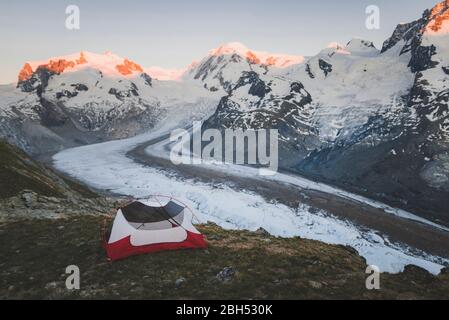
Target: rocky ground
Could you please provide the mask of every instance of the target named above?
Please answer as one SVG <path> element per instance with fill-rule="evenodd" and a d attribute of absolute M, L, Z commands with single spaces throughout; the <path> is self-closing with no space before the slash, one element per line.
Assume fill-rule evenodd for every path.
<path fill-rule="evenodd" d="M 67 218 L 73 215 L 87 214 L 88 215 L 101 215 L 109 210 L 113 209 L 118 200 L 103 198 L 103 197 L 78 199 L 74 198 L 60 198 L 52 196 L 47 196 L 41 195 L 30 190 L 25 190 L 17 195 L 0 201 L 1 206 L 0 213 L 0 222 L 4 222 L 21 219 L 54 219 Z"/>
<path fill-rule="evenodd" d="M 67 217 L 74 214 L 98 214 L 114 207 L 114 200 L 104 198 L 87 188 L 68 178 L 57 174 L 42 164 L 32 160 L 22 151 L 0 140 L 0 222 L 20 219 L 49 218 L 58 218 Z"/>

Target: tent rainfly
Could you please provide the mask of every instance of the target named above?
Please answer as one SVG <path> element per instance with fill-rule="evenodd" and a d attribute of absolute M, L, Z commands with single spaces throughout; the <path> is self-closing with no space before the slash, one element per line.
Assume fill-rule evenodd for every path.
<path fill-rule="evenodd" d="M 104 245 L 109 259 L 113 261 L 125 258 L 130 256 L 161 251 L 183 249 L 206 248 L 207 246 L 203 236 L 197 230 L 192 224 L 193 213 L 185 206 L 171 199 L 163 206 L 159 201 L 155 202 L 150 200 L 138 200 L 118 209 L 110 234 L 106 237 Z"/>

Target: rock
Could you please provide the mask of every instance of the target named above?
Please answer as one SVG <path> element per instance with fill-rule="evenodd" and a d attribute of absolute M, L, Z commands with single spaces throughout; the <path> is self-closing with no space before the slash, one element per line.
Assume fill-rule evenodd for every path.
<path fill-rule="evenodd" d="M 57 283 L 55 282 L 49 282 L 51 283 L 47 283 L 45 286 L 45 289 L 49 290 L 50 289 L 55 289 L 57 287 Z"/>
<path fill-rule="evenodd" d="M 72 87 L 76 87 L 74 88 L 78 91 L 88 91 L 88 87 L 86 85 L 82 84 L 71 84 Z"/>
<path fill-rule="evenodd" d="M 72 98 L 78 95 L 78 92 L 71 92 L 67 90 L 62 90 L 64 91 L 58 92 L 56 93 L 56 97 L 58 100 L 64 97 L 68 98 Z"/>
<path fill-rule="evenodd" d="M 333 69 L 331 64 L 321 59 L 319 59 L 319 65 L 320 69 L 324 72 L 325 76 L 327 77 L 329 73 L 331 73 Z"/>
<path fill-rule="evenodd" d="M 54 203 L 54 204 L 58 204 L 61 203 L 61 199 L 59 199 L 55 197 L 51 197 L 47 198 L 48 201 Z"/>
<path fill-rule="evenodd" d="M 359 256 L 359 252 L 354 248 L 348 245 L 341 245 L 339 246 L 343 248 L 347 251 L 352 254 L 352 255 Z"/>
<path fill-rule="evenodd" d="M 24 191 L 24 192 L 22 195 L 22 199 L 25 205 L 25 206 L 29 208 L 33 206 L 33 204 L 36 200 L 36 195 L 31 191 Z"/>
<path fill-rule="evenodd" d="M 236 271 L 235 268 L 231 267 L 225 267 L 224 269 L 219 272 L 216 276 L 216 278 L 220 281 L 224 282 L 228 282 L 232 280 L 235 275 Z"/>
<path fill-rule="evenodd" d="M 290 284 L 291 281 L 288 279 L 276 279 L 278 280 L 274 280 L 273 283 L 276 285 L 286 285 Z"/>
<path fill-rule="evenodd" d="M 442 275 L 448 275 L 449 273 L 449 267 L 446 267 L 442 269 L 440 273 Z"/>
<path fill-rule="evenodd" d="M 270 236 L 270 233 L 266 230 L 264 228 L 260 228 L 254 232 L 257 234 L 260 235 L 267 237 Z"/>
<path fill-rule="evenodd" d="M 175 281 L 175 287 L 177 288 L 181 287 L 185 282 L 187 280 L 183 277 L 180 278 Z"/>
<path fill-rule="evenodd" d="M 449 67 L 442 67 L 444 74 L 445 72 L 448 76 L 449 74 Z"/>
<path fill-rule="evenodd" d="M 146 73 L 142 73 L 141 75 L 141 79 L 142 78 L 144 79 L 146 84 L 151 87 L 152 85 L 152 78 Z"/>
<path fill-rule="evenodd" d="M 310 281 L 308 282 L 311 287 L 317 289 L 321 289 L 323 285 L 321 283 L 314 281 Z"/>
<path fill-rule="evenodd" d="M 417 266 L 413 265 L 406 265 L 404 269 L 404 274 L 414 275 L 416 276 L 425 278 L 426 277 L 430 277 L 431 275 L 427 270 Z"/>
<path fill-rule="evenodd" d="M 208 235 L 207 238 L 209 240 L 218 240 L 222 239 L 218 236 L 213 234 L 212 235 Z"/>

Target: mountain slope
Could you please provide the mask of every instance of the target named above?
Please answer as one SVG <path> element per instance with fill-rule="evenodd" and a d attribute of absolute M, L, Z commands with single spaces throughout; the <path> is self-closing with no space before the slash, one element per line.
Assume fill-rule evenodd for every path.
<path fill-rule="evenodd" d="M 446 200 L 449 195 L 449 143 L 446 126 L 449 122 L 448 115 L 448 85 L 449 77 L 444 68 L 448 65 L 449 53 L 446 48 L 449 40 L 446 30 L 449 10 L 448 1 L 444 1 L 430 11 L 426 11 L 421 19 L 406 25 L 399 25 L 390 39 L 385 41 L 381 55 L 396 60 L 408 61 L 407 68 L 413 76 L 413 82 L 406 94 L 398 95 L 400 108 L 395 121 L 390 121 L 395 110 L 388 110 L 386 115 L 371 119 L 358 130 L 354 136 L 313 154 L 299 165 L 300 171 L 351 188 L 355 188 L 360 192 L 366 192 L 396 205 L 400 205 L 437 221 L 448 223 Z"/>
<path fill-rule="evenodd" d="M 1 140 L 0 141 L 0 198 L 5 199 L 16 195 L 25 190 L 30 190 L 38 194 L 49 196 L 63 197 L 75 190 L 81 194 L 79 195 L 92 196 L 95 194 L 88 190 L 70 181 L 60 178 L 56 174 L 30 159 L 26 154 L 14 147 Z"/>
<path fill-rule="evenodd" d="M 415 212 L 425 217 L 449 225 L 446 202 L 449 197 L 448 92 L 449 75 L 448 28 L 449 2 L 445 1 L 425 12 L 422 18 L 412 23 L 399 25 L 390 39 L 386 40 L 382 50 L 377 50 L 371 42 L 355 38 L 346 45 L 333 44 L 305 62 L 272 72 L 253 70 L 240 72 L 238 79 L 228 86 L 227 96 L 221 100 L 216 113 L 207 123 L 207 127 L 276 128 L 280 129 L 280 164 L 283 169 L 294 171 L 315 179 L 323 180 Z M 299 104 L 291 103 L 289 87 L 293 82 L 301 91 L 303 98 Z M 278 88 L 285 88 L 280 94 Z"/>
<path fill-rule="evenodd" d="M 61 176 L 46 167 L 31 159 L 24 152 L 0 139 L 0 207 L 0 222 L 7 222 L 13 220 L 31 219 L 35 218 L 42 219 L 68 217 L 72 215 L 89 215 L 110 210 L 115 204 L 113 200 L 103 198 L 89 189 L 66 177 Z"/>

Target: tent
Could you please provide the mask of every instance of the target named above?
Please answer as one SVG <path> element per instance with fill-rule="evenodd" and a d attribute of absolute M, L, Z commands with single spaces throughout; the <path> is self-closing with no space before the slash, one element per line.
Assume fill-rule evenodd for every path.
<path fill-rule="evenodd" d="M 193 213 L 188 207 L 177 201 L 171 198 L 167 201 L 153 200 L 136 200 L 118 209 L 110 232 L 105 238 L 104 244 L 108 257 L 113 261 L 125 258 L 134 255 L 157 252 L 166 250 L 206 248 L 207 246 L 203 236 L 197 230 L 192 224 Z"/>

